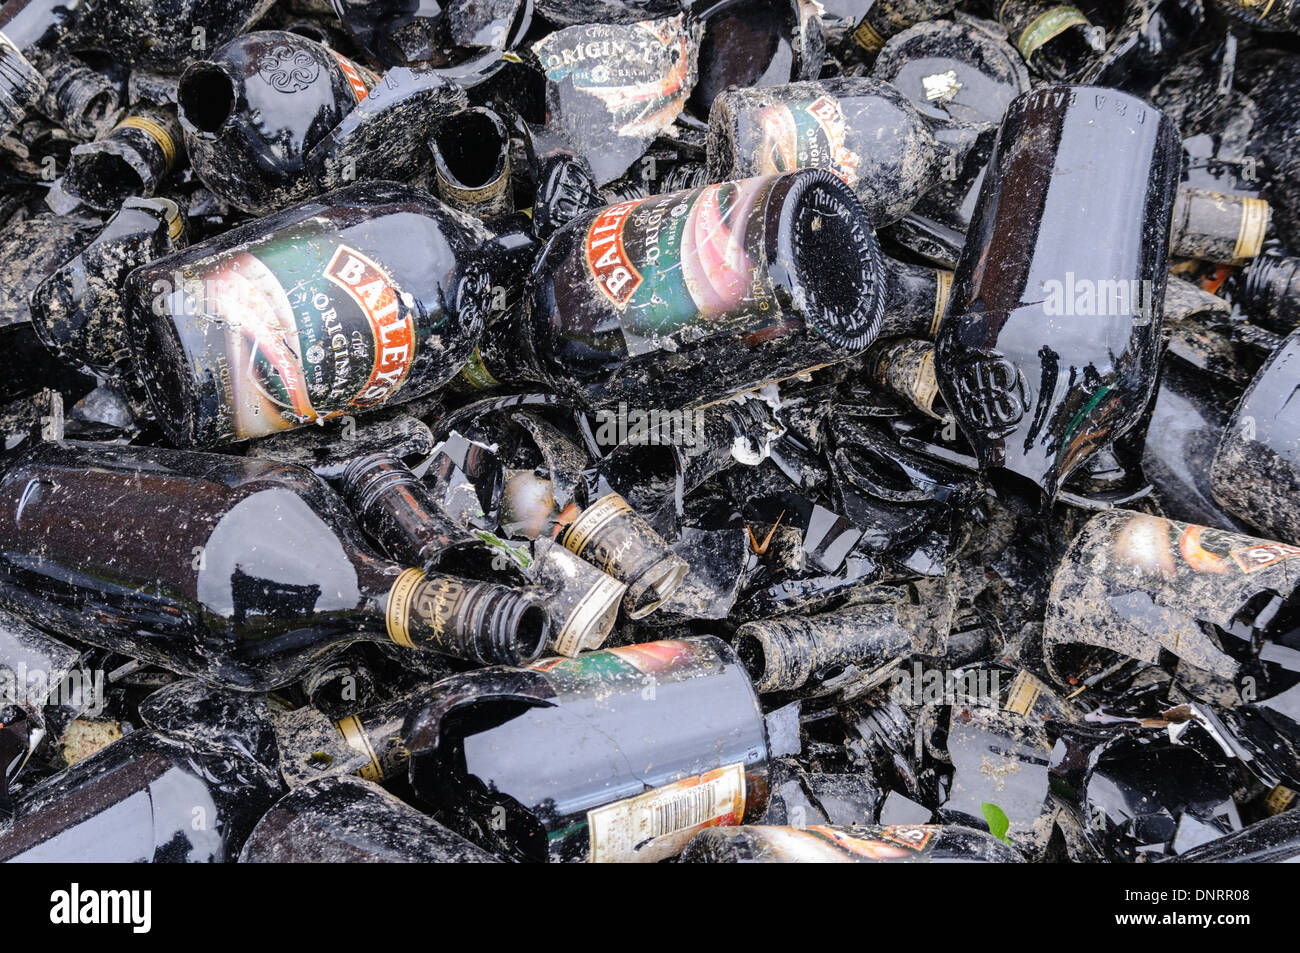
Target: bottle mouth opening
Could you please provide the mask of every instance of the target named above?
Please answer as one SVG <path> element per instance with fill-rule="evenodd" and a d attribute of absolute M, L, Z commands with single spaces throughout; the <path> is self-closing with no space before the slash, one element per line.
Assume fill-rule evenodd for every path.
<path fill-rule="evenodd" d="M 876 338 L 883 322 L 884 300 L 884 267 L 880 247 L 866 213 L 848 186 L 828 172 L 818 170 L 800 173 L 783 212 L 780 234 L 789 238 L 778 247 L 777 262 L 793 277 L 794 307 L 814 330 L 838 347 L 860 352 Z"/>
<path fill-rule="evenodd" d="M 504 126 L 498 117 L 489 111 L 481 108 L 473 108 L 454 115 L 445 122 L 434 139 L 436 164 L 439 176 L 453 187 L 468 190 L 482 189 L 496 182 L 504 173 L 508 142 Z"/>
<path fill-rule="evenodd" d="M 91 97 L 84 105 L 80 111 L 78 118 L 83 124 L 92 127 L 97 127 L 105 123 L 110 116 L 118 109 L 118 98 L 115 90 L 109 89 L 100 91 Z"/>
<path fill-rule="evenodd" d="M 187 71 L 180 81 L 178 99 L 180 117 L 184 123 L 200 133 L 213 134 L 220 130 L 234 112 L 235 104 L 235 92 L 233 83 L 228 75 L 218 67 L 210 65 L 196 65 Z"/>
<path fill-rule="evenodd" d="M 97 211 L 113 211 L 120 208 L 126 199 L 146 191 L 144 178 L 135 166 L 123 155 L 108 150 L 99 150 L 79 154 L 74 151 L 65 178 L 65 188 L 67 192 Z"/>
<path fill-rule="evenodd" d="M 680 586 L 690 568 L 681 558 L 670 555 L 653 566 L 628 587 L 623 605 L 629 619 L 637 620 L 658 609 Z"/>
<path fill-rule="evenodd" d="M 531 602 L 524 607 L 519 617 L 516 643 L 520 650 L 519 664 L 529 662 L 540 656 L 549 639 L 551 631 L 551 617 L 542 603 Z"/>

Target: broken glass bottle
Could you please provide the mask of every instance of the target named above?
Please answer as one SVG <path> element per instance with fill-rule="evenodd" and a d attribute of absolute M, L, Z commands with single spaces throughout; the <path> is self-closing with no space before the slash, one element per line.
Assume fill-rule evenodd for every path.
<path fill-rule="evenodd" d="M 1074 77 L 1087 65 L 1094 55 L 1105 51 L 1105 30 L 1093 25 L 1081 10 L 1071 5 L 1057 5 L 1048 0 L 1004 0 L 998 12 L 998 18 L 1013 43 L 1031 69 L 1052 80 L 1060 81 Z"/>
<path fill-rule="evenodd" d="M 165 176 L 177 167 L 181 134 L 173 110 L 158 108 L 133 108 L 119 124 L 104 138 L 77 147 L 72 150 L 63 180 L 64 191 L 87 207 L 102 213 L 115 212 L 131 196 L 153 196 Z"/>
<path fill-rule="evenodd" d="M 708 147 L 709 175 L 712 181 L 787 172 L 803 168 L 824 168 L 848 183 L 862 203 L 873 226 L 882 227 L 900 219 L 941 177 L 946 166 L 960 164 L 974 140 L 976 129 L 963 130 L 956 122 L 923 116 L 903 94 L 887 83 L 868 77 L 847 77 L 764 88 L 731 89 L 719 95 L 712 106 Z M 946 124 L 945 135 L 937 138 L 933 126 Z"/>
<path fill-rule="evenodd" d="M 533 244 L 527 236 L 490 232 L 478 221 L 451 210 L 422 191 L 390 183 L 362 183 L 250 223 L 134 271 L 127 285 L 134 361 L 160 422 L 175 445 L 201 447 L 266 435 L 322 419 L 425 395 L 446 384 L 469 358 L 493 305 L 509 306 Z"/>
<path fill-rule="evenodd" d="M 1071 542 L 1053 578 L 1043 629 L 1043 650 L 1048 672 L 1062 685 L 1081 685 L 1116 664 L 1117 659 L 1135 659 L 1154 665 L 1171 658 L 1180 663 L 1176 675 L 1191 695 L 1232 707 L 1245 700 L 1270 698 L 1300 681 L 1294 642 L 1300 608 L 1296 597 L 1300 579 L 1300 547 L 1118 509 L 1095 515 Z"/>
<path fill-rule="evenodd" d="M 0 601 L 17 613 L 80 638 L 194 676 L 252 690 L 272 688 L 298 677 L 321 648 L 355 639 L 390 640 L 408 649 L 427 648 L 482 662 L 524 663 L 540 654 L 549 634 L 549 620 L 539 598 L 527 591 L 408 568 L 369 555 L 341 500 L 311 471 L 262 461 L 151 448 L 116 448 L 72 443 L 40 445 L 12 464 L 0 482 L 0 556 L 5 584 Z M 101 518 L 104 499 L 115 499 L 112 522 Z"/>
<path fill-rule="evenodd" d="M 239 856 L 240 863 L 493 863 L 496 859 L 375 784 L 360 778 L 333 777 L 320 779 L 296 789 L 276 803 L 252 829 Z"/>
<path fill-rule="evenodd" d="M 186 151 L 195 170 L 209 189 L 240 209 L 255 214 L 266 214 L 306 198 L 313 190 L 304 161 L 310 149 L 368 94 L 379 78 L 364 67 L 305 37 L 280 30 L 249 33 L 214 50 L 210 58 L 192 65 L 182 76 L 178 90 L 179 121 L 184 131 Z"/>
<path fill-rule="evenodd" d="M 737 630 L 734 643 L 759 692 L 789 691 L 801 688 L 812 679 L 823 680 L 855 667 L 867 674 L 889 666 L 911 652 L 912 640 L 904 607 L 888 604 L 864 604 L 817 615 L 780 617 L 772 620 L 747 622 Z"/>
<path fill-rule="evenodd" d="M 12 824 L 0 827 L 0 860 L 35 862 L 123 863 L 146 862 L 169 863 L 230 861 L 236 857 L 245 837 L 281 791 L 276 779 L 255 762 L 226 751 L 214 751 L 183 744 L 153 731 L 141 730 L 128 735 L 27 791 L 18 801 Z"/>
<path fill-rule="evenodd" d="M 126 312 L 121 296 L 128 272 L 173 251 L 183 241 L 185 224 L 179 209 L 170 199 L 130 199 L 125 200 L 97 237 L 75 257 L 59 266 L 31 295 L 32 325 L 46 348 L 58 359 L 106 373 L 125 361 L 128 351 Z"/>
<path fill-rule="evenodd" d="M 487 669 L 443 680 L 429 705 L 406 723 L 403 733 L 411 753 L 410 779 L 418 795 L 435 809 L 435 816 L 452 829 L 505 856 L 536 861 L 654 861 L 673 856 L 704 826 L 734 825 L 761 815 L 766 806 L 769 745 L 757 697 L 742 666 L 728 645 L 713 636 L 646 643 L 539 662 L 529 669 Z"/>
<path fill-rule="evenodd" d="M 1000 130 L 937 338 L 936 365 L 941 393 L 1000 495 L 1040 506 L 1054 499 L 1064 481 L 1096 452 L 1139 421 L 1155 386 L 1162 298 L 1167 275 L 1168 239 L 1180 151 L 1173 123 L 1145 103 L 1126 94 L 1098 88 L 1054 86 L 1022 96 L 1012 104 Z M 1071 239 L 1082 227 L 1112 236 L 1113 241 L 1080 244 Z"/>
<path fill-rule="evenodd" d="M 854 45 L 868 54 L 878 54 L 889 39 L 916 24 L 926 21 L 938 20 L 951 12 L 955 4 L 954 0 L 878 0 L 870 5 L 865 15 L 852 31 L 851 38 Z"/>

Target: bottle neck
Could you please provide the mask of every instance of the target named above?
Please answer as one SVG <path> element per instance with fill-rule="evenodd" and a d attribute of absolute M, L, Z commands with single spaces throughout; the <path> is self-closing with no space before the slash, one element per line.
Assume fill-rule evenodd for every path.
<path fill-rule="evenodd" d="M 552 625 L 544 603 L 536 592 L 410 568 L 400 572 L 388 591 L 376 598 L 375 609 L 383 611 L 384 629 L 389 639 L 403 648 L 427 650 L 485 664 L 522 665 L 538 657 L 547 643 Z"/>
<path fill-rule="evenodd" d="M 885 317 L 879 337 L 883 339 L 899 337 L 934 339 L 948 300 L 954 274 L 947 270 L 915 265 L 887 259 L 885 263 L 886 287 Z"/>
<path fill-rule="evenodd" d="M 469 361 L 453 381 L 453 387 L 461 393 L 488 392 L 503 386 L 529 383 L 557 387 L 557 381 L 545 371 L 536 355 L 531 336 L 520 309 L 518 308 L 489 325 Z"/>
<path fill-rule="evenodd" d="M 346 746 L 366 758 L 366 763 L 355 773 L 366 779 L 377 783 L 392 777 L 407 762 L 408 754 L 401 740 L 402 725 L 411 709 L 417 705 L 410 697 L 403 697 L 335 721 L 333 726 Z"/>

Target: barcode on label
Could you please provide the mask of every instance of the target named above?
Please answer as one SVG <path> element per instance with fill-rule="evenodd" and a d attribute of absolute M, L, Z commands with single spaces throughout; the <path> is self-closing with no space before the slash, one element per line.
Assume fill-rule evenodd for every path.
<path fill-rule="evenodd" d="M 714 788 L 709 786 L 690 790 L 669 802 L 655 805 L 652 811 L 650 826 L 650 837 L 658 837 L 703 823 L 714 818 L 716 800 Z"/>
<path fill-rule="evenodd" d="M 673 856 L 682 850 L 696 831 L 705 826 L 740 824 L 744 813 L 746 790 L 744 764 L 737 763 L 683 779 L 588 812 L 588 825 L 591 839 L 590 858 L 593 862 L 656 861 Z"/>

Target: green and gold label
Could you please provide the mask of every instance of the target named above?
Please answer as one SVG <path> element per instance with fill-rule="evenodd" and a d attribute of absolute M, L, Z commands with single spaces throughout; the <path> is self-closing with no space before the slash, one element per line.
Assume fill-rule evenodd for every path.
<path fill-rule="evenodd" d="M 339 242 L 323 215 L 243 249 L 225 253 L 154 287 L 157 313 L 170 313 L 193 364 L 212 375 L 220 391 L 217 410 L 219 439 L 242 441 L 384 403 L 405 383 L 417 351 L 416 301 L 405 294 L 380 262 L 361 250 Z"/>
<path fill-rule="evenodd" d="M 612 205 L 598 212 L 588 228 L 584 247 L 586 268 L 597 289 L 617 312 L 630 356 L 676 346 L 668 336 L 704 337 L 720 333 L 778 334 L 782 319 L 768 272 L 764 243 L 766 205 L 775 177 L 769 175 Z"/>

